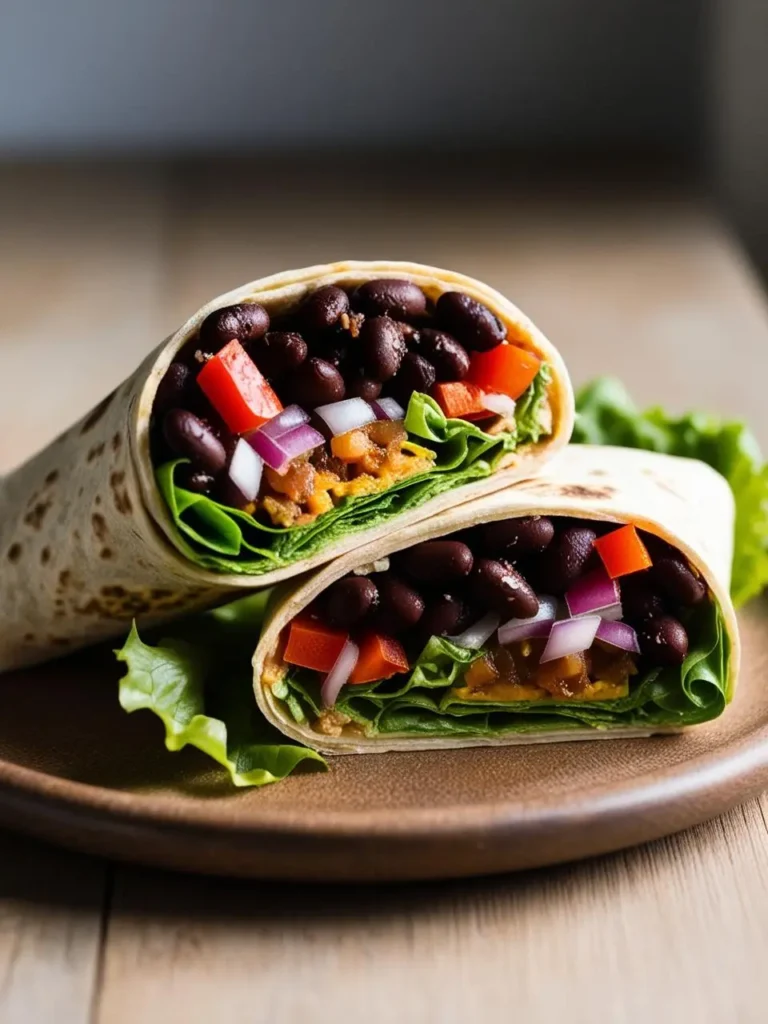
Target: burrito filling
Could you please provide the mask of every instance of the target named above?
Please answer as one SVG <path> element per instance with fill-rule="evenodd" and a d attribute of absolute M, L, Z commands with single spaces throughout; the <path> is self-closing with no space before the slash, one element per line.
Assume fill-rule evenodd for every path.
<path fill-rule="evenodd" d="M 278 650 L 266 667 L 262 680 L 294 720 L 323 735 L 373 736 L 380 734 L 491 735 L 540 729 L 691 723 L 715 717 L 725 708 L 728 648 L 720 609 L 704 580 L 678 549 L 632 524 L 531 515 L 489 523 L 397 552 L 368 571 L 349 574 L 335 582 L 284 629 Z"/>
<path fill-rule="evenodd" d="M 551 434 L 550 369 L 532 350 L 530 340 L 519 329 L 514 337 L 490 309 L 461 292 L 445 292 L 434 303 L 411 281 L 382 279 L 347 289 L 330 285 L 311 292 L 295 310 L 274 315 L 255 302 L 215 310 L 181 349 L 157 389 L 151 423 L 152 456 L 159 486 L 194 561 L 213 569 L 259 574 L 306 556 L 349 533 L 383 522 L 448 490 L 492 474 L 505 455 Z"/>

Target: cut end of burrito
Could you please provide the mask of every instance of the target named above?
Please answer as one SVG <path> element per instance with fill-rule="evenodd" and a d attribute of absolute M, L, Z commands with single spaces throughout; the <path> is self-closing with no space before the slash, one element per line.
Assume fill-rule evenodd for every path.
<path fill-rule="evenodd" d="M 287 599 L 268 627 L 255 659 L 257 701 L 284 733 L 325 753 L 648 734 L 700 724 L 721 715 L 731 697 L 738 663 L 738 641 L 726 584 L 734 513 L 727 483 L 702 464 L 611 449 L 564 452 L 545 478 L 535 479 L 457 510 L 449 526 L 426 523 L 378 551 L 367 549 L 356 563 L 347 558 L 342 572 L 333 566 Z M 690 531 L 678 505 L 689 502 Z"/>
<path fill-rule="evenodd" d="M 537 329 L 508 301 L 484 285 L 456 274 L 407 263 L 343 263 L 276 276 L 216 300 L 180 331 L 157 364 L 141 396 L 137 437 L 148 469 L 144 483 L 147 502 L 171 541 L 194 563 L 213 572 L 266 577 L 267 584 L 349 549 L 363 530 L 369 537 L 503 485 L 569 439 L 573 415 L 571 390 L 559 356 Z"/>

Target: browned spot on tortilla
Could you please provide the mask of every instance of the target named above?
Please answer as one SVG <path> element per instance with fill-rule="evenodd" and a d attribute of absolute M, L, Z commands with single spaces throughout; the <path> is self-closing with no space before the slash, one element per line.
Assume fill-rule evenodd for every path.
<path fill-rule="evenodd" d="M 66 589 L 71 582 L 72 576 L 72 572 L 66 568 L 59 573 L 59 587 L 62 589 Z"/>
<path fill-rule="evenodd" d="M 46 476 L 44 481 L 45 485 L 50 486 L 58 480 L 59 475 L 59 471 L 54 469 L 50 472 Z"/>
<path fill-rule="evenodd" d="M 132 514 L 132 504 L 126 489 L 120 490 L 116 488 L 113 489 L 114 505 L 118 512 L 122 514 Z"/>
<path fill-rule="evenodd" d="M 592 487 L 576 484 L 562 486 L 558 488 L 558 492 L 561 496 L 589 499 L 597 499 L 610 498 L 615 493 L 615 489 L 608 486 L 596 487 Z"/>
<path fill-rule="evenodd" d="M 122 439 L 121 434 L 117 433 L 112 437 L 112 448 L 115 453 L 119 450 L 122 444 Z"/>
<path fill-rule="evenodd" d="M 83 435 L 91 430 L 99 421 L 103 417 L 113 400 L 117 392 L 116 389 L 99 403 L 90 413 L 84 421 L 79 433 Z"/>
<path fill-rule="evenodd" d="M 113 471 L 110 475 L 110 485 L 114 488 L 123 483 L 125 476 L 125 471 Z"/>
<path fill-rule="evenodd" d="M 113 556 L 113 551 L 108 547 L 103 547 L 100 552 L 100 557 L 105 560 L 110 560 Z"/>
<path fill-rule="evenodd" d="M 58 646 L 65 647 L 70 645 L 70 639 L 66 637 L 60 637 L 49 635 L 48 640 L 52 645 Z"/>
<path fill-rule="evenodd" d="M 22 546 L 18 543 L 14 543 L 9 548 L 7 554 L 8 560 L 14 563 L 18 561 L 22 553 Z"/>
<path fill-rule="evenodd" d="M 91 519 L 94 533 L 99 541 L 105 541 L 107 534 L 107 525 L 104 516 L 98 513 L 93 513 Z"/>
<path fill-rule="evenodd" d="M 87 461 L 90 462 L 100 455 L 104 452 L 105 444 L 102 442 L 89 449 L 87 456 Z"/>
<path fill-rule="evenodd" d="M 173 592 L 169 590 L 160 588 L 155 588 L 150 591 L 152 598 L 160 600 L 161 599 L 173 596 Z"/>
<path fill-rule="evenodd" d="M 59 597 L 57 597 L 54 602 L 55 606 L 59 607 L 63 607 L 65 603 L 63 598 Z"/>
<path fill-rule="evenodd" d="M 119 585 L 109 585 L 101 588 L 101 594 L 105 597 L 112 597 L 121 598 L 128 595 L 128 593 L 125 588 Z"/>
<path fill-rule="evenodd" d="M 94 499 L 94 503 L 97 507 L 98 506 L 100 505 L 102 500 L 100 495 L 96 495 Z"/>
<path fill-rule="evenodd" d="M 28 633 L 24 634 L 23 638 L 23 642 L 30 643 L 34 642 L 35 638 L 34 634 L 28 632 Z"/>
<path fill-rule="evenodd" d="M 78 497 L 82 497 L 84 493 L 84 487 L 82 486 L 78 488 Z"/>
<path fill-rule="evenodd" d="M 73 537 L 76 541 L 80 542 L 81 536 L 80 532 L 78 529 L 74 529 L 73 532 Z"/>
<path fill-rule="evenodd" d="M 51 549 L 47 546 L 42 549 L 40 559 L 42 564 L 46 564 L 50 561 L 51 555 Z"/>
<path fill-rule="evenodd" d="M 49 498 L 48 500 L 39 502 L 24 516 L 24 522 L 34 529 L 39 530 L 47 512 L 53 503 Z"/>
<path fill-rule="evenodd" d="M 598 468 L 590 470 L 589 475 L 595 477 L 603 477 L 607 475 L 606 471 Z"/>

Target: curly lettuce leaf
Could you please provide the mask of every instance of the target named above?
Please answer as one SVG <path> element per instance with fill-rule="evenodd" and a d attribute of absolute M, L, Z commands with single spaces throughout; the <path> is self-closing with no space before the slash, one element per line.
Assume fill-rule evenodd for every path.
<path fill-rule="evenodd" d="M 734 604 L 738 607 L 761 592 L 768 584 L 768 465 L 764 462 L 756 439 L 744 424 L 697 412 L 672 418 L 657 406 L 640 413 L 621 383 L 613 378 L 600 378 L 585 386 L 577 395 L 577 416 L 573 443 L 606 444 L 643 449 L 701 460 L 720 472 L 730 484 L 735 498 L 736 514 L 731 590 Z"/>
<path fill-rule="evenodd" d="M 393 519 L 441 494 L 492 474 L 504 454 L 524 444 L 539 440 L 546 428 L 545 402 L 552 371 L 543 363 L 539 373 L 518 403 L 517 430 L 492 436 L 468 421 L 446 418 L 437 403 L 425 394 L 414 393 L 409 404 L 405 424 L 410 439 L 426 445 L 436 458 L 432 469 L 397 483 L 381 493 L 342 499 L 337 506 L 307 525 L 288 528 L 266 526 L 247 513 L 221 504 L 208 497 L 185 490 L 175 483 L 176 468 L 185 460 L 170 461 L 156 469 L 156 480 L 177 528 L 185 555 L 195 564 L 218 571 L 258 575 L 308 557 L 345 536 Z"/>
<path fill-rule="evenodd" d="M 260 786 L 282 780 L 303 762 L 326 763 L 315 751 L 289 743 L 262 718 L 254 702 L 250 661 L 269 592 L 265 591 L 180 622 L 171 635 L 150 646 L 142 641 L 134 624 L 124 645 L 115 655 L 128 669 L 120 681 L 119 700 L 125 711 L 152 710 L 164 723 L 166 749 L 175 752 L 190 744 L 226 768 L 233 783 L 238 787 Z"/>

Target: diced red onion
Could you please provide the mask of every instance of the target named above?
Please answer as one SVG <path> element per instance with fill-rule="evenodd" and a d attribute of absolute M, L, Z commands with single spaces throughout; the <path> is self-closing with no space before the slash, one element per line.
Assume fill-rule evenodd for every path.
<path fill-rule="evenodd" d="M 291 461 L 306 452 L 324 443 L 324 438 L 320 433 L 308 424 L 302 423 L 283 434 L 276 440 L 269 437 L 260 429 L 251 434 L 246 438 L 248 443 L 269 467 L 280 473 L 285 473 Z"/>
<path fill-rule="evenodd" d="M 264 461 L 261 457 L 248 443 L 245 439 L 240 438 L 234 448 L 227 471 L 230 481 L 243 497 L 246 503 L 254 501 L 258 494 L 263 471 Z"/>
<path fill-rule="evenodd" d="M 490 392 L 485 394 L 483 401 L 484 408 L 501 416 L 508 417 L 514 416 L 516 407 L 516 402 L 509 396 L 502 393 Z"/>
<path fill-rule="evenodd" d="M 405 418 L 405 411 L 401 405 L 392 397 L 386 397 L 372 401 L 370 404 L 378 420 L 400 420 Z"/>
<path fill-rule="evenodd" d="M 545 648 L 540 660 L 543 663 L 585 651 L 591 647 L 602 619 L 598 615 L 594 615 L 556 621 L 553 625 Z"/>
<path fill-rule="evenodd" d="M 570 588 L 565 595 L 565 599 L 569 613 L 573 617 L 598 613 L 603 617 L 604 611 L 610 611 L 606 618 L 619 618 L 621 614 L 620 593 L 618 581 L 610 578 L 604 567 L 600 566 L 587 573 Z M 616 615 L 616 606 L 618 606 L 618 615 Z"/>
<path fill-rule="evenodd" d="M 325 423 L 333 435 L 337 436 L 359 428 L 375 421 L 377 417 L 371 406 L 361 398 L 355 397 L 315 408 L 315 412 Z"/>
<path fill-rule="evenodd" d="M 299 406 L 294 404 L 286 408 L 259 428 L 261 432 L 273 440 L 277 439 L 300 424 L 308 422 L 310 418 L 309 414 Z"/>
<path fill-rule="evenodd" d="M 499 616 L 494 613 L 488 613 L 474 624 L 457 636 L 450 636 L 446 638 L 457 645 L 470 649 L 479 649 L 497 629 L 499 624 Z"/>
<path fill-rule="evenodd" d="M 522 618 L 511 619 L 500 627 L 498 631 L 498 639 L 500 644 L 504 645 L 527 639 L 548 637 L 552 624 L 556 618 L 557 612 L 557 598 L 547 595 L 538 595 L 539 608 L 535 616 L 526 619 Z"/>
<path fill-rule="evenodd" d="M 602 620 L 596 634 L 597 639 L 622 650 L 638 654 L 640 650 L 636 632 L 632 627 L 623 622 Z"/>
<path fill-rule="evenodd" d="M 320 694 L 323 705 L 329 707 L 334 705 L 341 689 L 348 681 L 357 663 L 359 655 L 359 647 L 348 638 L 334 664 L 321 686 Z"/>

